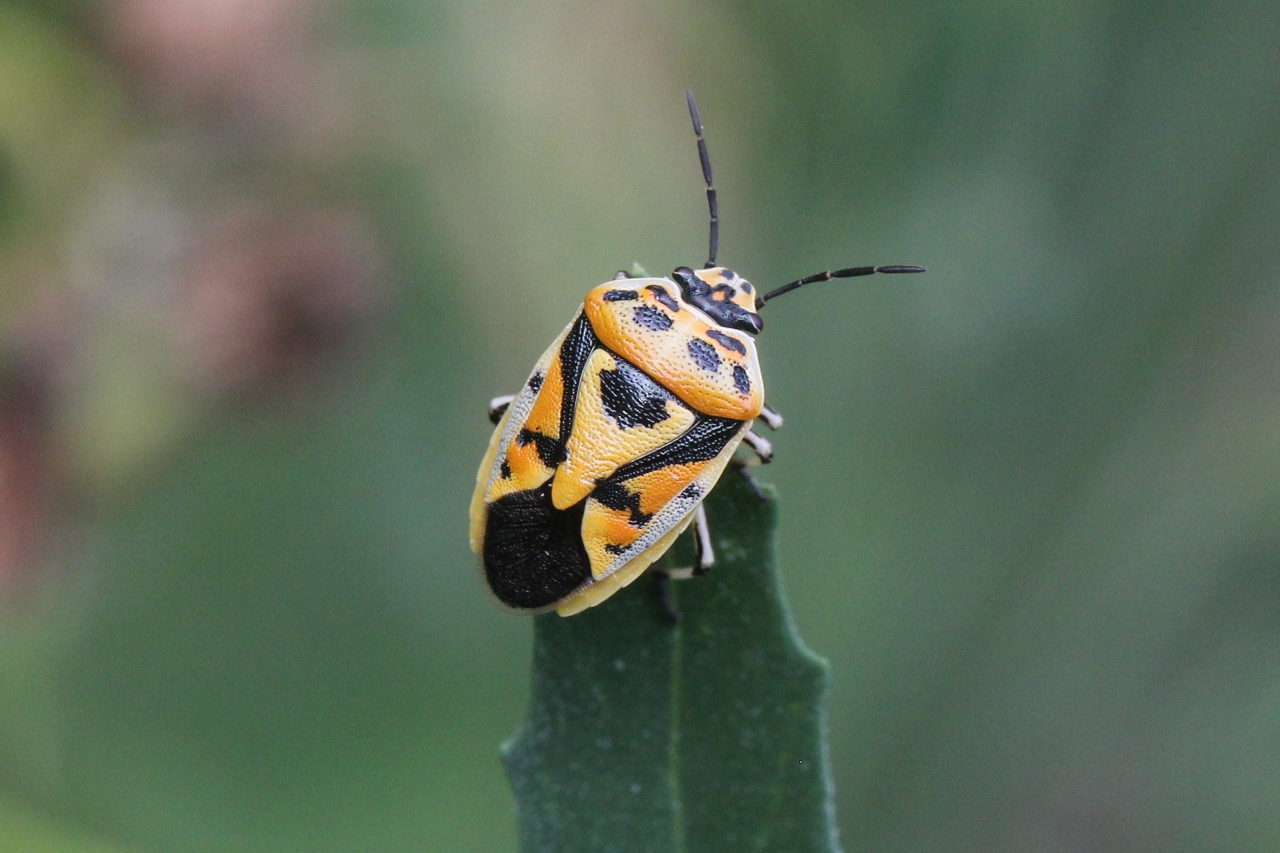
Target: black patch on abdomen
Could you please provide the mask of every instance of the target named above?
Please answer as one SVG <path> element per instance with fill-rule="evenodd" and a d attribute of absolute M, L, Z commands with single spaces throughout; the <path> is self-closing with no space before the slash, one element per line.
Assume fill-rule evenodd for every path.
<path fill-rule="evenodd" d="M 489 504 L 483 549 L 483 565 L 488 585 L 500 601 L 509 606 L 524 609 L 545 608 L 565 597 L 591 577 L 590 562 L 582 542 L 581 529 L 585 500 L 565 510 L 556 510 L 551 499 L 551 486 L 550 482 L 537 489 L 520 491 L 505 496 Z"/>
<path fill-rule="evenodd" d="M 722 346 L 727 350 L 733 351 L 742 355 L 746 355 L 746 350 L 744 346 L 740 341 L 717 330 L 712 329 L 707 331 L 707 336 Z"/>
<path fill-rule="evenodd" d="M 641 371 L 623 360 L 617 359 L 617 369 L 600 371 L 601 400 L 605 414 L 616 422 L 623 430 L 639 425 L 651 428 L 671 417 L 666 410 L 666 402 L 675 398 Z"/>
<path fill-rule="evenodd" d="M 695 363 L 701 368 L 709 372 L 716 372 L 720 368 L 721 358 L 712 345 L 699 339 L 693 339 L 688 342 L 687 348 Z"/>
<path fill-rule="evenodd" d="M 651 331 L 665 331 L 671 328 L 673 322 L 671 318 L 661 310 L 648 305 L 642 305 L 634 309 L 633 318 L 637 324 Z"/>

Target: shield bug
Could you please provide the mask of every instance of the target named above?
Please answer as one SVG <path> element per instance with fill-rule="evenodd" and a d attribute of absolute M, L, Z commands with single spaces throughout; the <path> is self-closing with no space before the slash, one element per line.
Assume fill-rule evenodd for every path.
<path fill-rule="evenodd" d="M 815 273 L 763 294 L 734 271 L 715 265 L 718 239 L 717 198 L 700 118 L 692 94 L 687 95 L 710 212 L 709 258 L 702 268 L 679 267 L 668 277 L 633 277 L 624 272 L 589 291 L 571 322 L 538 361 L 519 394 L 493 399 L 489 415 L 497 425 L 479 469 L 470 512 L 470 545 L 480 557 L 485 582 L 502 605 L 531 613 L 554 609 L 567 616 L 601 602 L 637 578 L 692 524 L 695 530 L 696 566 L 666 573 L 667 577 L 703 574 L 715 563 L 703 501 L 743 443 L 764 463 L 772 457 L 769 442 L 751 430 L 755 419 L 776 430 L 783 418 L 767 405 L 753 336 L 764 328 L 759 311 L 772 299 L 814 282 L 874 274 L 924 272 L 922 266 L 865 266 Z"/>

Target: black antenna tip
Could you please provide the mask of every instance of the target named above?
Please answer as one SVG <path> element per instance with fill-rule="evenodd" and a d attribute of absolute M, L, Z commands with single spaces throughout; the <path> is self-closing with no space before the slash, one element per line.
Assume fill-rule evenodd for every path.
<path fill-rule="evenodd" d="M 887 266 L 881 266 L 876 268 L 876 272 L 886 274 L 911 273 L 922 273 L 927 271 L 926 267 L 915 265 L 891 265 Z"/>
<path fill-rule="evenodd" d="M 711 165 L 700 119 L 692 93 L 686 89 L 686 98 L 694 132 L 696 137 L 700 163 L 705 183 L 710 218 L 709 233 L 709 248 L 708 259 L 704 268 L 714 267 L 718 246 L 718 214 L 716 192 L 713 185 Z"/>

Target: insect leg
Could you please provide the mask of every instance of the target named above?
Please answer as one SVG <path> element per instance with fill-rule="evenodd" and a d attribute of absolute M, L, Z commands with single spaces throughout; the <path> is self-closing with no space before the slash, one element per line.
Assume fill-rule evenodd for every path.
<path fill-rule="evenodd" d="M 670 586 L 671 576 L 665 571 L 654 572 L 654 590 L 661 606 L 670 623 L 674 626 L 680 622 L 680 616 L 674 606 L 671 596 Z"/>
<path fill-rule="evenodd" d="M 503 395 L 492 399 L 489 404 L 488 416 L 491 422 L 496 425 L 500 420 L 515 397 L 515 395 Z"/>
<path fill-rule="evenodd" d="M 762 464 L 767 464 L 772 461 L 773 453 L 771 443 L 759 435 L 751 431 L 747 431 L 743 437 L 744 442 L 756 455 Z"/>
<path fill-rule="evenodd" d="M 633 276 L 625 270 L 620 270 L 614 275 L 614 280 L 621 280 L 633 278 Z"/>
<path fill-rule="evenodd" d="M 690 568 L 656 570 L 654 576 L 655 592 L 664 611 L 674 625 L 681 619 L 671 599 L 670 582 L 674 580 L 684 580 L 705 575 L 716 562 L 710 535 L 704 505 L 700 503 L 695 510 L 692 523 L 695 546 L 695 565 Z"/>
<path fill-rule="evenodd" d="M 700 503 L 695 510 L 692 525 L 695 542 L 695 565 L 689 568 L 667 569 L 662 572 L 671 580 L 683 580 L 704 575 L 716 562 L 715 556 L 710 537 L 704 506 Z"/>
<path fill-rule="evenodd" d="M 760 484 L 751 473 L 749 467 L 743 462 L 739 460 L 735 460 L 731 466 L 739 475 L 743 477 L 758 499 L 763 502 L 767 502 L 772 500 L 772 496 L 764 490 Z"/>
<path fill-rule="evenodd" d="M 777 410 L 766 404 L 758 417 L 770 430 L 775 431 L 779 430 L 783 425 L 784 421 L 783 416 Z"/>
<path fill-rule="evenodd" d="M 704 505 L 700 503 L 695 510 L 693 525 L 695 540 L 695 565 L 692 570 L 692 576 L 704 576 L 716 562 L 705 511 Z"/>

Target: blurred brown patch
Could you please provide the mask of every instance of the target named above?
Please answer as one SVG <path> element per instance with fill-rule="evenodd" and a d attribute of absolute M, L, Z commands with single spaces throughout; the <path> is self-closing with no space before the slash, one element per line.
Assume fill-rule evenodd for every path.
<path fill-rule="evenodd" d="M 238 213 L 212 227 L 206 239 L 192 251 L 181 272 L 182 301 L 175 321 L 179 344 L 186 353 L 197 383 L 206 391 L 222 392 L 254 389 L 300 379 L 351 344 L 378 302 L 377 267 L 370 239 L 355 216 L 341 211 L 292 212 L 285 218 L 272 218 L 256 213 Z"/>
<path fill-rule="evenodd" d="M 305 56 L 310 24 L 321 5 L 317 0 L 111 0 L 101 10 L 104 31 L 116 54 L 134 75 L 141 93 L 154 99 L 227 110 L 250 107 L 264 116 L 291 109 L 289 98 L 310 85 L 310 62 Z"/>
<path fill-rule="evenodd" d="M 51 449 L 51 382 L 33 360 L 16 359 L 0 365 L 0 596 L 12 592 L 30 576 L 45 534 L 54 494 L 54 467 Z"/>

